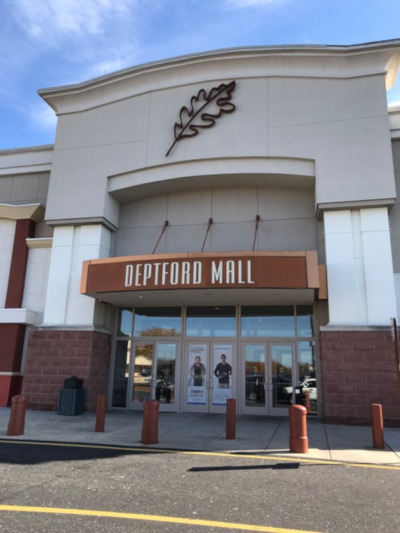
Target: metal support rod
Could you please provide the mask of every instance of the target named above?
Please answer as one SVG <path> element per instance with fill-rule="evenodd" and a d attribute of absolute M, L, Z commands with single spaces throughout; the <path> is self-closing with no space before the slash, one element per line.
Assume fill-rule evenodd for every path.
<path fill-rule="evenodd" d="M 260 220 L 260 216 L 258 215 L 256 215 L 256 219 L 255 231 L 254 235 L 253 246 L 252 250 L 254 251 L 255 249 L 256 240 L 258 229 L 258 225 Z"/>
<path fill-rule="evenodd" d="M 393 340 L 394 353 L 396 365 L 398 381 L 399 387 L 400 385 L 400 367 L 399 348 L 398 335 L 397 322 L 396 318 L 391 318 L 392 342 Z"/>
<path fill-rule="evenodd" d="M 155 247 L 152 253 L 153 254 L 154 254 L 162 237 L 162 236 L 166 229 L 169 224 L 168 220 L 166 220 L 164 224 L 163 228 L 160 235 Z"/>
<path fill-rule="evenodd" d="M 201 250 L 201 252 L 203 252 L 207 238 L 210 228 L 213 222 L 213 219 L 211 218 L 209 218 L 208 225 L 206 232 L 206 233 Z"/>

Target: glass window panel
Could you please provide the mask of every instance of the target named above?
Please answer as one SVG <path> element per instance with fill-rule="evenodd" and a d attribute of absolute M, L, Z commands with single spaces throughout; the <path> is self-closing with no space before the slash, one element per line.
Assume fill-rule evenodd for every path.
<path fill-rule="evenodd" d="M 294 306 L 243 306 L 241 309 L 241 335 L 244 337 L 295 337 L 294 311 Z"/>
<path fill-rule="evenodd" d="M 292 345 L 271 345 L 271 361 L 272 383 L 272 389 L 273 407 L 286 407 L 290 404 L 292 388 Z"/>
<path fill-rule="evenodd" d="M 297 324 L 297 333 L 298 337 L 313 337 L 313 310 L 312 306 L 296 306 Z"/>
<path fill-rule="evenodd" d="M 136 308 L 134 318 L 134 336 L 153 336 L 157 337 L 162 336 L 179 336 L 181 333 L 181 307 L 169 307 L 167 308 Z"/>
<path fill-rule="evenodd" d="M 302 381 L 308 378 L 316 378 L 315 359 L 315 348 L 312 341 L 298 342 L 298 372 L 299 380 Z"/>
<path fill-rule="evenodd" d="M 166 344 L 157 344 L 156 351 L 157 358 L 156 379 L 156 399 L 161 403 L 174 403 L 175 370 L 176 360 L 176 344 Z"/>
<path fill-rule="evenodd" d="M 132 321 L 133 315 L 132 310 L 128 309 L 119 309 L 118 325 L 117 336 L 130 336 L 132 329 Z"/>
<path fill-rule="evenodd" d="M 129 370 L 130 352 L 131 345 L 129 340 L 117 341 L 116 346 L 112 395 L 112 407 L 126 407 L 126 402 Z"/>
<path fill-rule="evenodd" d="M 232 337 L 236 336 L 236 330 L 235 307 L 233 306 L 213 307 L 187 307 L 186 328 L 186 336 L 201 337 Z"/>
<path fill-rule="evenodd" d="M 317 385 L 315 361 L 315 347 L 312 341 L 298 342 L 298 369 L 299 383 L 302 387 L 303 400 L 304 402 L 304 393 L 308 391 L 310 402 L 310 413 L 317 413 Z"/>
<path fill-rule="evenodd" d="M 249 344 L 245 346 L 245 381 L 246 393 L 246 406 L 254 406 L 261 407 L 265 406 L 265 346 Z"/>
<path fill-rule="evenodd" d="M 153 360 L 153 344 L 141 344 L 137 343 L 135 346 L 135 354 L 133 380 L 133 401 L 142 403 L 143 401 L 151 400 L 151 387 Z"/>

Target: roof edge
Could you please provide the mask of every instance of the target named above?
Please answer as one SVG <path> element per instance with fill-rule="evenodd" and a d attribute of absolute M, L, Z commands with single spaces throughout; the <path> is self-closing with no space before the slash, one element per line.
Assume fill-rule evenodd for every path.
<path fill-rule="evenodd" d="M 249 54 L 258 55 L 267 54 L 274 55 L 279 54 L 292 55 L 334 55 L 357 54 L 369 52 L 391 50 L 400 52 L 400 39 L 393 39 L 389 40 L 349 45 L 311 45 L 307 44 L 289 45 L 268 45 L 237 47 L 218 49 L 189 54 L 147 62 L 113 72 L 97 77 L 77 83 L 53 87 L 39 89 L 38 94 L 46 100 L 46 97 L 58 94 L 84 90 L 120 79 L 129 76 L 152 70 L 162 69 L 172 67 L 188 61 L 194 62 L 209 59 L 222 59 L 231 55 L 244 56 Z"/>

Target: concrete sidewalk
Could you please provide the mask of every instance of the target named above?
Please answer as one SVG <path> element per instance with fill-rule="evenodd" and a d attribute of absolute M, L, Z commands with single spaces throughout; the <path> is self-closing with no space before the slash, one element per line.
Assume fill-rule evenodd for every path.
<path fill-rule="evenodd" d="M 307 422 L 309 449 L 308 454 L 294 454 L 289 452 L 289 419 L 281 417 L 268 418 L 253 416 L 241 416 L 236 418 L 236 439 L 226 440 L 226 415 L 159 413 L 158 443 L 150 446 L 156 449 L 259 453 L 271 455 L 383 465 L 400 465 L 400 429 L 388 428 L 384 430 L 385 450 L 377 450 L 372 448 L 372 432 L 370 427 L 328 425 L 310 417 Z M 9 439 L 110 445 L 136 447 L 145 447 L 140 441 L 143 421 L 143 412 L 121 411 L 111 411 L 106 414 L 105 432 L 95 433 L 95 414 L 87 413 L 77 416 L 59 415 L 55 412 L 28 410 L 26 414 L 24 436 L 8 437 L 7 430 L 10 413 L 10 408 L 0 408 L 0 439 Z"/>

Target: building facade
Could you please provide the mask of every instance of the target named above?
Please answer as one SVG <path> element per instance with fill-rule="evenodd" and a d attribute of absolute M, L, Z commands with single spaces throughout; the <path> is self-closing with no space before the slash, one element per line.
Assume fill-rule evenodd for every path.
<path fill-rule="evenodd" d="M 9 405 L 12 395 L 21 392 L 27 396 L 30 408 L 55 410 L 64 380 L 73 375 L 83 379 L 87 408 L 94 410 L 97 394 L 107 394 L 109 408 L 141 410 L 146 399 L 159 399 L 161 411 L 224 412 L 227 398 L 236 398 L 238 414 L 282 415 L 308 388 L 312 413 L 328 422 L 368 424 L 371 403 L 381 403 L 386 424 L 400 424 L 400 390 L 395 328 L 400 292 L 400 211 L 397 190 L 400 179 L 400 108 L 388 111 L 386 91 L 394 84 L 400 62 L 400 40 L 352 46 L 253 47 L 210 52 L 147 64 L 77 84 L 38 91 L 59 117 L 55 145 L 0 151 L 0 406 Z"/>

